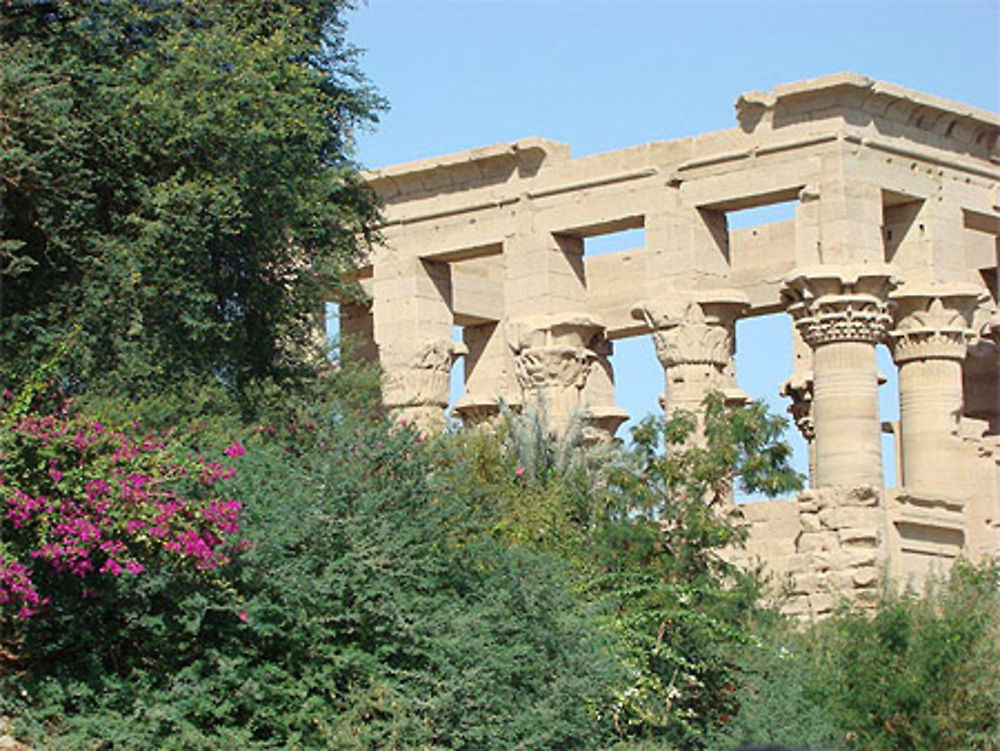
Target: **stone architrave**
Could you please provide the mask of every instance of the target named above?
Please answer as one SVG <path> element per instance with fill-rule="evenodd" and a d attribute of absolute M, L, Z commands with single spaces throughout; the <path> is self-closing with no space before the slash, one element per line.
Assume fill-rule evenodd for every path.
<path fill-rule="evenodd" d="M 963 363 L 974 335 L 972 320 L 984 293 L 974 286 L 962 284 L 928 284 L 917 286 L 906 285 L 889 296 L 895 304 L 896 328 L 889 334 L 893 356 L 899 368 L 899 384 L 903 486 L 910 490 L 958 497 L 976 488 L 965 488 L 967 475 L 957 454 L 962 447 L 957 436 L 963 401 Z"/>
<path fill-rule="evenodd" d="M 877 393 L 879 379 L 876 365 L 875 346 L 884 340 L 892 323 L 887 295 L 900 283 L 890 266 L 874 265 L 827 265 L 803 268 L 786 278 L 781 295 L 804 341 L 813 349 L 813 386 L 812 413 L 815 447 L 815 486 L 882 487 L 881 429 Z"/>
<path fill-rule="evenodd" d="M 735 320 L 750 307 L 746 295 L 738 290 L 717 289 L 691 292 L 679 292 L 662 300 L 638 302 L 631 310 L 633 318 L 644 321 L 651 331 L 659 361 L 664 369 L 666 388 L 660 402 L 669 418 L 680 409 L 700 414 L 706 396 L 715 391 L 723 392 L 730 404 L 744 404 L 749 397 L 737 388 L 733 365 Z"/>
<path fill-rule="evenodd" d="M 581 396 L 597 355 L 587 346 L 595 336 L 603 331 L 603 324 L 587 315 L 564 314 L 560 315 L 543 315 L 509 321 L 506 327 L 507 340 L 514 357 L 515 373 L 523 394 L 523 405 L 541 409 L 546 416 L 549 429 L 556 433 L 563 432 L 574 418 L 583 420 L 585 405 Z"/>
<path fill-rule="evenodd" d="M 394 368 L 384 391 L 383 402 L 397 420 L 409 422 L 424 430 L 439 430 L 445 427 L 445 412 L 449 403 L 449 390 L 451 369 L 459 357 L 468 353 L 464 343 L 442 339 L 425 343 L 414 355 L 401 366 Z"/>

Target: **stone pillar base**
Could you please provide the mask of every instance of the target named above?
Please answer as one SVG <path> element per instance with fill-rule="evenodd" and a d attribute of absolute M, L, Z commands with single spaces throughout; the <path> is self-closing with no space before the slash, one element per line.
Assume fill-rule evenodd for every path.
<path fill-rule="evenodd" d="M 617 429 L 629 418 L 628 412 L 622 408 L 610 406 L 610 407 L 589 407 L 583 417 L 584 424 L 583 435 L 584 443 L 590 445 L 614 442 Z"/>
<path fill-rule="evenodd" d="M 791 595 L 782 608 L 786 614 L 802 618 L 820 618 L 830 614 L 841 599 L 863 606 L 873 605 L 877 599 L 879 582 L 888 563 L 888 548 L 885 534 L 886 514 L 879 489 L 867 485 L 853 488 L 827 487 L 803 491 L 798 495 L 800 532 L 795 545 L 795 553 L 787 563 L 792 582 Z"/>

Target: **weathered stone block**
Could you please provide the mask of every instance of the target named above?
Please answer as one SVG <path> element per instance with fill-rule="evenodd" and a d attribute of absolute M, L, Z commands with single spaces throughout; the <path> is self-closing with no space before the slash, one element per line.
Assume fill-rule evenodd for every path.
<path fill-rule="evenodd" d="M 837 531 L 839 543 L 843 546 L 848 547 L 853 550 L 859 548 L 875 548 L 879 546 L 881 537 L 877 529 L 869 528 L 844 528 Z"/>
<path fill-rule="evenodd" d="M 797 546 L 797 552 L 803 553 L 807 553 L 819 551 L 830 551 L 835 550 L 840 546 L 835 532 L 825 531 L 816 533 L 802 534 L 799 539 Z"/>

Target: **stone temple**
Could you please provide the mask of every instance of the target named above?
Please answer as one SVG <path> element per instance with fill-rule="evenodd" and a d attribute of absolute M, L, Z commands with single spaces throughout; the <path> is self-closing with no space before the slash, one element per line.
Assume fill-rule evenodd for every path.
<path fill-rule="evenodd" d="M 534 137 L 379 169 L 366 176 L 384 204 L 383 241 L 359 276 L 371 304 L 341 306 L 341 332 L 361 342 L 360 356 L 378 360 L 386 373 L 383 401 L 398 415 L 429 429 L 445 425 L 450 370 L 465 356 L 465 395 L 453 408 L 467 426 L 492 419 L 501 399 L 512 406 L 544 402 L 556 430 L 579 412 L 590 440 L 610 440 L 627 415 L 617 404 L 610 355 L 617 339 L 651 335 L 665 376 L 664 410 L 697 409 L 706 393 L 719 389 L 735 404 L 744 399 L 733 364 L 736 320 L 786 311 L 795 357 L 782 390 L 810 451 L 809 489 L 794 498 L 742 505 L 751 538 L 741 557 L 762 560 L 772 572 L 791 581 L 790 613 L 822 615 L 843 595 L 862 602 L 873 593 L 882 574 L 915 584 L 958 557 L 997 556 L 1000 545 L 998 462 L 1000 455 L 1000 317 L 996 316 L 1000 225 L 1000 115 L 854 74 L 837 74 L 743 94 L 736 102 L 736 128 L 573 159 L 566 145 Z M 878 412 L 877 344 L 888 345 L 899 373 L 900 421 L 882 425 Z M 792 202 L 794 219 L 744 230 L 729 230 L 728 212 Z M 645 248 L 585 258 L 585 238 L 642 227 Z M 895 433 L 900 487 L 883 487 L 882 431 Z M 462 326 L 463 342 L 452 341 L 453 326 Z"/>

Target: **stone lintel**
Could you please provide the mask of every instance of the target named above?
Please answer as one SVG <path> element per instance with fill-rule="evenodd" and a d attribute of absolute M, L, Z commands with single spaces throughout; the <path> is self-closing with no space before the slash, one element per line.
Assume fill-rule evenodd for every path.
<path fill-rule="evenodd" d="M 403 163 L 363 172 L 362 176 L 384 200 L 393 201 L 407 196 L 468 189 L 477 185 L 502 182 L 515 172 L 520 176 L 532 177 L 545 162 L 560 163 L 570 160 L 570 149 L 568 145 L 531 135 L 513 142 L 496 144 L 430 158 Z"/>

